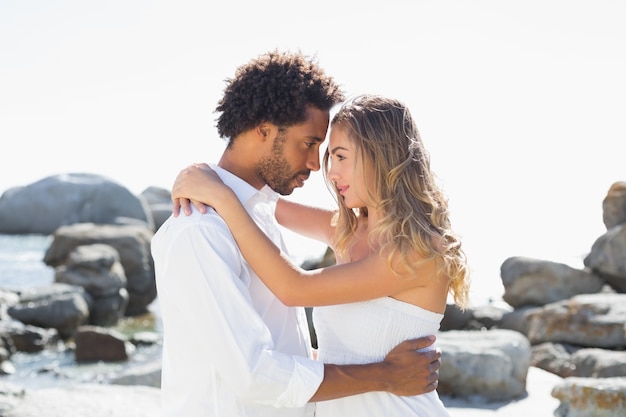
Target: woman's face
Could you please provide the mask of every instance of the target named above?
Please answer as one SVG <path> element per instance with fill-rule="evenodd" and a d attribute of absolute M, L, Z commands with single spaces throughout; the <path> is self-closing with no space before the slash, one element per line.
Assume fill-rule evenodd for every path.
<path fill-rule="evenodd" d="M 330 157 L 330 165 L 328 174 L 328 178 L 335 184 L 339 194 L 343 199 L 345 205 L 349 208 L 358 208 L 367 206 L 368 195 L 366 183 L 363 172 L 362 156 L 362 152 L 358 152 L 354 143 L 347 134 L 346 130 L 339 125 L 331 129 L 328 149 Z"/>

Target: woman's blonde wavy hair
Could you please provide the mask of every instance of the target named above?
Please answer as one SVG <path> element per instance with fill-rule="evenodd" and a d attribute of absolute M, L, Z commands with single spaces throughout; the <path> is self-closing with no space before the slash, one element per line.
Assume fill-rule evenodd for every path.
<path fill-rule="evenodd" d="M 419 254 L 419 262 L 436 258 L 444 275 L 449 278 L 449 289 L 456 305 L 465 309 L 469 302 L 469 270 L 460 239 L 451 227 L 447 198 L 437 184 L 435 176 L 430 168 L 430 159 L 421 139 L 415 123 L 407 107 L 397 100 L 375 95 L 361 95 L 345 102 L 332 119 L 331 127 L 344 129 L 357 149 L 357 161 L 361 160 L 362 172 L 373 169 L 373 183 L 368 184 L 369 197 L 378 204 L 377 209 L 380 214 L 380 223 L 369 233 L 370 243 L 375 241 L 382 253 L 386 253 L 391 270 L 397 271 L 393 264 L 392 259 L 400 259 L 404 266 L 414 271 L 418 265 L 409 260 L 416 258 L 410 254 Z M 329 180 L 330 158 L 327 150 L 324 159 L 324 173 L 328 184 L 335 192 L 339 210 L 335 217 L 336 229 L 333 244 L 339 255 L 345 256 L 353 243 L 359 216 L 367 216 L 367 208 L 350 209 L 346 207 L 334 184 Z"/>

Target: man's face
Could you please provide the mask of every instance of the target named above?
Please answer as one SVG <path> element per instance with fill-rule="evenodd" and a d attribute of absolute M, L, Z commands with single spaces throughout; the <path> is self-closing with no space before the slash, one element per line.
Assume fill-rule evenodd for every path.
<path fill-rule="evenodd" d="M 320 169 L 319 149 L 326 136 L 329 120 L 329 112 L 309 107 L 306 121 L 302 123 L 279 131 L 274 139 L 270 152 L 261 158 L 256 168 L 257 173 L 270 188 L 282 195 L 288 195 L 292 193 L 294 188 L 303 186 L 304 182 L 309 176 L 311 171 L 316 171 Z"/>

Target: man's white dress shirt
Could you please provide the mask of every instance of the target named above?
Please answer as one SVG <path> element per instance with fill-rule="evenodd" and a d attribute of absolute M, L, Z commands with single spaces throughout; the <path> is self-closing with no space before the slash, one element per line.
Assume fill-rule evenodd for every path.
<path fill-rule="evenodd" d="M 304 309 L 284 306 L 263 284 L 243 258 L 225 222 L 211 209 L 204 215 L 195 210 L 190 216 L 171 217 L 159 228 L 152 241 L 152 252 L 155 264 L 156 280 L 164 334 L 161 395 L 164 417 L 200 417 L 204 416 L 227 417 L 243 416 L 300 417 L 314 415 L 314 404 L 306 404 L 323 380 L 323 364 L 310 358 L 311 347 Z M 255 221 L 280 248 L 284 247 L 274 213 L 277 195 L 267 187 L 260 191 L 225 170 L 213 166 L 225 183 L 232 188 Z"/>

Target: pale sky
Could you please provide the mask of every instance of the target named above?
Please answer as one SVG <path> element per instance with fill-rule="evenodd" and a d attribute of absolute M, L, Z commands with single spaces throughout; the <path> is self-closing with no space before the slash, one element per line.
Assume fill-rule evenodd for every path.
<path fill-rule="evenodd" d="M 475 281 L 493 279 L 505 257 L 516 255 L 556 257 L 577 256 L 589 249 L 595 238 L 602 232 L 601 202 L 613 181 L 626 181 L 626 24 L 626 2 L 617 0 L 575 1 L 560 0 L 422 1 L 349 2 L 237 1 L 106 1 L 0 0 L 0 193 L 12 186 L 22 186 L 58 173 L 85 172 L 105 175 L 138 193 L 150 185 L 169 188 L 179 170 L 190 163 L 217 160 L 223 145 L 215 132 L 213 111 L 228 77 L 248 59 L 274 48 L 298 50 L 318 57 L 319 63 L 343 85 L 349 95 L 367 92 L 394 96 L 408 103 L 432 158 L 433 166 L 449 196 L 455 222 L 476 265 Z M 325 205 L 333 204 L 319 174 L 292 198 Z"/>

